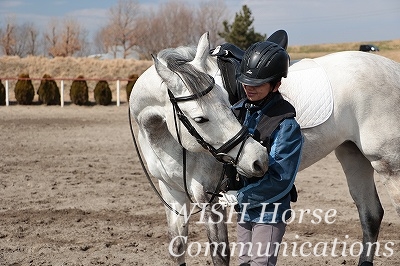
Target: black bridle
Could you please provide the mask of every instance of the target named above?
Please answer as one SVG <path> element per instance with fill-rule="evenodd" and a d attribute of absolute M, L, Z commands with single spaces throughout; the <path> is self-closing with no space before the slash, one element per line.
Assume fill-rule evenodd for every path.
<path fill-rule="evenodd" d="M 231 150 L 240 143 L 245 141 L 250 135 L 249 135 L 247 127 L 243 126 L 239 132 L 219 148 L 217 149 L 203 139 L 203 138 L 196 130 L 191 123 L 187 117 L 179 107 L 178 102 L 181 102 L 195 100 L 207 94 L 214 88 L 215 82 L 212 77 L 212 82 L 208 88 L 201 92 L 197 94 L 193 94 L 188 96 L 175 97 L 169 88 L 168 90 L 168 94 L 174 110 L 174 113 L 179 119 L 188 131 L 197 141 L 201 146 L 207 150 L 219 161 L 223 163 L 232 164 L 236 165 L 240 154 L 243 147 L 242 145 L 235 159 L 227 154 Z M 179 135 L 177 123 L 175 119 L 175 126 L 178 138 L 178 140 L 182 146 Z"/>
<path fill-rule="evenodd" d="M 211 76 L 212 82 L 208 88 L 199 93 L 187 96 L 175 97 L 172 92 L 168 89 L 168 94 L 173 107 L 176 132 L 179 144 L 182 146 L 183 156 L 183 180 L 185 192 L 189 200 L 193 203 L 187 187 L 186 168 L 186 150 L 182 145 L 181 139 L 180 137 L 178 124 L 176 117 L 181 121 L 188 131 L 197 141 L 200 145 L 211 153 L 218 161 L 223 163 L 223 169 L 218 184 L 213 192 L 207 191 L 205 192 L 212 195 L 207 204 L 211 203 L 216 197 L 220 196 L 221 189 L 226 170 L 226 165 L 231 164 L 236 165 L 247 138 L 251 136 L 248 131 L 247 127 L 243 126 L 239 132 L 219 148 L 217 149 L 203 139 L 180 108 L 177 102 L 181 102 L 195 100 L 209 93 L 215 87 L 215 81 Z M 134 144 L 142 167 L 151 186 L 163 204 L 176 214 L 181 216 L 181 214 L 165 201 L 154 185 L 146 168 L 143 160 L 140 154 L 139 148 L 135 138 L 132 126 L 130 109 L 129 112 L 129 118 L 130 128 Z M 230 157 L 227 153 L 240 143 L 242 143 L 236 156 L 236 158 Z"/>
<path fill-rule="evenodd" d="M 245 140 L 250 136 L 247 127 L 243 126 L 239 132 L 219 148 L 217 149 L 207 142 L 202 137 L 193 126 L 187 117 L 180 108 L 178 104 L 180 102 L 190 101 L 198 99 L 209 93 L 215 87 L 215 80 L 211 77 L 212 81 L 208 88 L 198 93 L 187 96 L 175 97 L 170 89 L 168 89 L 168 94 L 173 107 L 176 132 L 179 144 L 182 146 L 183 158 L 183 179 L 185 192 L 190 201 L 193 202 L 187 188 L 186 173 L 186 150 L 183 146 L 180 137 L 176 116 L 179 119 L 188 131 L 204 149 L 208 150 L 218 161 L 224 164 L 222 173 L 214 192 L 207 191 L 205 192 L 212 195 L 212 196 L 208 203 L 212 202 L 216 196 L 220 196 L 219 193 L 221 190 L 222 183 L 225 173 L 227 164 L 231 164 L 236 165 L 241 152 L 244 146 Z M 227 154 L 227 153 L 240 143 L 242 143 L 235 159 Z"/>

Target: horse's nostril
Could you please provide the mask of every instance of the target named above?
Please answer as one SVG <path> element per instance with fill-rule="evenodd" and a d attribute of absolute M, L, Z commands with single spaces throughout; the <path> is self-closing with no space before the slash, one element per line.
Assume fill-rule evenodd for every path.
<path fill-rule="evenodd" d="M 256 161 L 255 161 L 253 165 L 254 173 L 256 173 L 259 175 L 257 176 L 262 176 L 266 171 L 267 170 L 265 166 L 267 164 L 262 163 L 262 162 L 258 160 Z"/>

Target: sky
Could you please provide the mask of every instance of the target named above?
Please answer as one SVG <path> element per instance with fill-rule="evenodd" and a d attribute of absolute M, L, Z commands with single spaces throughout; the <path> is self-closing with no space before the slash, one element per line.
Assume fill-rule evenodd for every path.
<path fill-rule="evenodd" d="M 256 32 L 268 35 L 279 29 L 287 30 L 289 37 L 289 45 L 302 45 L 351 42 L 366 42 L 371 43 L 378 41 L 400 39 L 400 0 L 394 0 L 278 0 L 224 0 L 231 16 L 230 24 L 233 20 L 235 13 L 240 12 L 243 5 L 248 5 L 254 19 L 253 25 Z M 40 27 L 45 26 L 51 18 L 59 18 L 68 17 L 75 18 L 92 34 L 107 22 L 107 13 L 110 8 L 116 5 L 117 0 L 0 0 L 0 26 L 4 25 L 6 16 L 14 16 L 18 23 L 25 21 L 33 22 Z M 145 8 L 155 8 L 169 0 L 137 0 Z M 183 2 L 195 5 L 200 0 L 187 0 Z"/>

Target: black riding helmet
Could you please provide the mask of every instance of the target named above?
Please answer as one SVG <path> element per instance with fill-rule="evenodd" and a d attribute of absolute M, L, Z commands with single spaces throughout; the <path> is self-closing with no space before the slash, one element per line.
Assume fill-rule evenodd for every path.
<path fill-rule="evenodd" d="M 237 80 L 245 85 L 254 86 L 258 86 L 271 81 L 287 76 L 290 58 L 288 54 L 284 48 L 273 42 L 267 41 L 263 41 L 251 45 L 246 51 L 241 62 L 241 73 Z"/>

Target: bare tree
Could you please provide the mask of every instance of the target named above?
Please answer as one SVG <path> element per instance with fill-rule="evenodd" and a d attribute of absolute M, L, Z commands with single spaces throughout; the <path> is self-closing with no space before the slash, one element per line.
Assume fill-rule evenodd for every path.
<path fill-rule="evenodd" d="M 103 40 L 103 32 L 102 32 L 104 28 L 103 28 L 99 30 L 95 33 L 95 34 L 93 38 L 93 48 L 92 46 L 94 53 L 95 53 L 99 54 L 108 52 L 107 51 L 107 48 Z"/>
<path fill-rule="evenodd" d="M 108 25 L 104 27 L 99 31 L 99 37 L 101 41 L 102 46 L 105 52 L 112 52 L 114 58 L 118 57 L 117 56 L 119 44 L 115 36 L 115 33 L 112 26 Z"/>
<path fill-rule="evenodd" d="M 5 55 L 14 55 L 15 51 L 15 45 L 16 41 L 15 34 L 15 25 L 8 23 L 7 24 L 4 33 L 4 34 L 1 39 L 2 44 Z"/>
<path fill-rule="evenodd" d="M 43 32 L 43 38 L 38 39 L 40 32 L 31 21 L 21 25 L 15 24 L 15 18 L 8 17 L 4 26 L 0 28 L 0 48 L 3 54 L 24 56 L 29 55 L 37 55 L 39 52 L 44 55 L 57 56 L 86 56 L 91 50 L 99 53 L 112 52 L 115 58 L 120 53 L 124 59 L 138 51 L 142 59 L 149 59 L 152 53 L 156 53 L 162 49 L 170 47 L 176 47 L 182 45 L 195 45 L 201 35 L 205 32 L 209 32 L 211 45 L 215 46 L 225 41 L 217 34 L 223 30 L 223 21 L 227 20 L 227 8 L 224 0 L 203 0 L 199 3 L 194 4 L 178 0 L 169 0 L 160 5 L 155 11 L 151 10 L 146 14 L 137 0 L 120 0 L 109 11 L 109 19 L 107 24 L 99 30 L 95 36 L 92 47 L 87 41 L 88 33 L 76 20 L 65 18 L 61 20 L 53 18 Z"/>
<path fill-rule="evenodd" d="M 228 20 L 229 16 L 227 7 L 224 0 L 209 0 L 200 2 L 199 7 L 196 18 L 196 27 L 200 35 L 205 32 L 209 32 L 210 43 L 213 48 L 220 44 L 224 42 L 224 39 L 219 36 L 217 33 L 223 31 L 223 21 Z"/>
<path fill-rule="evenodd" d="M 16 56 L 22 57 L 26 56 L 27 52 L 26 53 L 27 41 L 26 35 L 28 34 L 27 28 L 27 24 L 22 24 L 24 25 L 16 25 L 14 29 L 14 34 L 15 42 L 13 48 L 13 55 L 18 55 Z"/>
<path fill-rule="evenodd" d="M 109 20 L 108 24 L 99 31 L 99 35 L 103 46 L 107 51 L 112 51 L 114 55 L 114 59 L 116 57 L 118 52 L 121 52 L 123 58 L 126 58 L 132 53 L 133 49 L 137 44 L 138 35 L 137 34 L 137 24 L 140 13 L 140 6 L 138 2 L 133 0 L 119 0 L 116 6 L 113 6 L 109 11 Z"/>
<path fill-rule="evenodd" d="M 191 8 L 186 4 L 180 1 L 170 1 L 161 6 L 157 18 L 161 20 L 162 24 L 164 27 L 164 32 L 157 32 L 158 36 L 164 35 L 165 42 L 162 48 L 175 47 L 182 45 L 193 44 L 197 43 L 197 38 L 193 38 L 193 34 L 191 32 L 194 27 L 195 22 L 193 8 Z"/>
<path fill-rule="evenodd" d="M 21 25 L 16 25 L 15 30 L 14 37 L 15 35 L 14 55 L 18 55 L 20 57 L 24 57 L 28 55 L 36 55 L 38 50 L 38 31 L 32 23 L 27 22 Z"/>
<path fill-rule="evenodd" d="M 139 52 L 140 59 L 144 59 L 148 60 L 151 59 L 151 54 L 156 54 L 160 49 L 162 45 L 163 41 L 161 40 L 161 36 L 154 38 L 154 32 L 163 32 L 163 28 L 162 21 L 154 16 L 150 15 L 141 18 L 138 22 L 138 28 L 141 29 L 141 33 L 137 35 L 139 36 L 138 41 L 138 45 L 135 49 Z"/>
<path fill-rule="evenodd" d="M 47 30 L 44 35 L 47 44 L 47 48 L 48 54 L 54 57 L 59 56 L 65 57 L 67 56 L 71 56 L 80 51 L 81 51 L 86 41 L 86 31 L 79 23 L 74 20 L 66 18 L 61 25 L 55 18 L 50 22 Z"/>
<path fill-rule="evenodd" d="M 0 32 L 0 45 L 2 48 L 4 54 L 9 56 L 10 55 L 15 55 L 16 35 L 16 28 L 15 17 L 7 17 L 5 21 L 5 26 Z"/>
<path fill-rule="evenodd" d="M 3 54 L 8 55 L 16 55 L 20 57 L 23 57 L 27 55 L 36 55 L 38 50 L 38 38 L 39 32 L 33 23 L 27 22 L 20 24 L 15 23 L 16 18 L 11 16 L 6 19 L 5 27 L 0 29 L 0 45 L 2 48 Z"/>
<path fill-rule="evenodd" d="M 27 40 L 26 49 L 26 54 L 29 55 L 37 55 L 39 50 L 39 39 L 38 41 L 39 35 L 39 31 L 37 27 L 32 23 L 26 23 L 24 27 L 26 28 L 26 42 Z"/>
<path fill-rule="evenodd" d="M 57 19 L 53 18 L 48 24 L 47 30 L 45 31 L 44 36 L 45 49 L 50 56 L 57 56 L 53 53 L 57 52 L 53 50 L 55 50 L 59 41 L 58 41 L 60 33 L 59 34 L 60 28 L 59 23 Z"/>
<path fill-rule="evenodd" d="M 82 42 L 81 37 L 82 33 L 81 31 L 81 27 L 76 21 L 72 20 L 66 20 L 64 26 L 64 32 L 62 33 L 61 40 L 60 50 L 64 56 L 69 56 L 73 55 L 76 51 L 78 51 L 82 49 Z"/>
<path fill-rule="evenodd" d="M 79 38 L 80 48 L 78 51 L 76 51 L 75 55 L 79 57 L 86 56 L 90 55 L 92 51 L 92 47 L 89 41 L 88 42 L 88 37 L 89 33 L 86 29 L 82 28 L 80 32 Z"/>
<path fill-rule="evenodd" d="M 147 29 L 144 31 L 139 32 L 141 37 L 138 41 L 139 51 L 142 59 L 149 59 L 152 53 L 156 53 L 162 49 L 172 47 L 176 47 L 181 45 L 196 44 L 200 36 L 197 29 L 195 31 L 195 14 L 192 7 L 191 9 L 186 3 L 179 1 L 169 1 L 162 5 L 161 5 L 157 11 L 152 11 L 140 20 L 140 29 Z"/>

